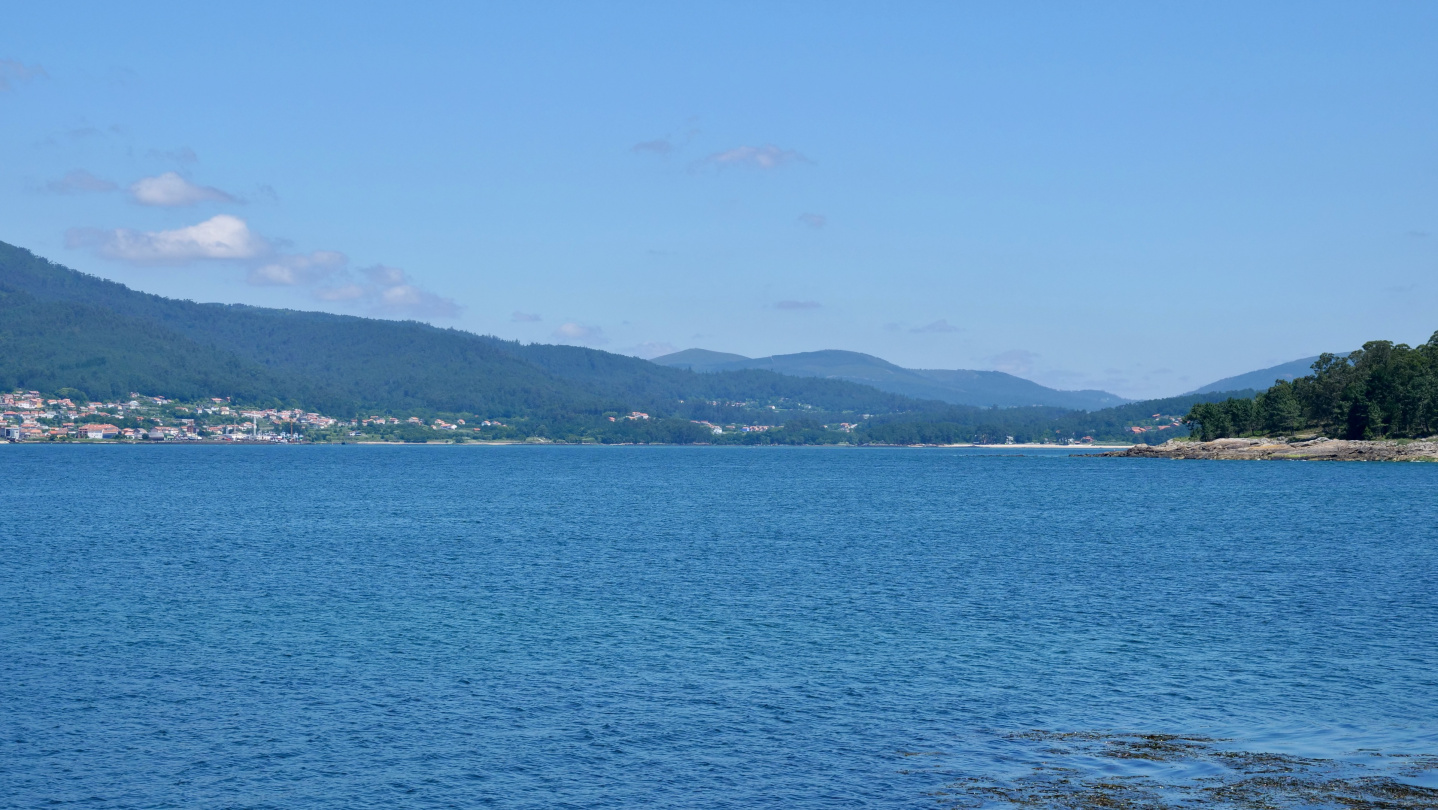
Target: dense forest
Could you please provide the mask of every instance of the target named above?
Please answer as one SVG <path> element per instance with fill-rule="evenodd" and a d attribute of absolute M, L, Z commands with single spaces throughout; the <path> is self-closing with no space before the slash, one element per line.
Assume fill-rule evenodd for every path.
<path fill-rule="evenodd" d="M 1194 435 L 1206 441 L 1226 437 L 1320 434 L 1333 438 L 1356 439 L 1417 438 L 1438 434 L 1438 332 L 1428 342 L 1415 348 L 1386 341 L 1367 342 L 1362 349 L 1343 357 L 1324 353 L 1313 365 L 1314 374 L 1291 381 L 1280 381 L 1254 399 L 1232 398 L 1219 402 L 1195 404 L 1186 417 Z"/>
<path fill-rule="evenodd" d="M 606 412 L 636 410 L 702 419 L 725 401 L 757 406 L 800 403 L 822 411 L 883 413 L 938 405 L 843 381 L 795 377 L 759 370 L 706 374 L 659 366 L 640 359 L 579 347 L 519 343 L 421 323 L 174 300 L 143 293 L 56 265 L 20 248 L 0 243 L 0 388 L 81 389 L 92 399 L 117 397 L 134 390 L 171 397 L 220 396 L 255 404 L 301 407 L 342 417 L 366 412 L 467 413 L 489 418 L 595 416 Z"/>
<path fill-rule="evenodd" d="M 502 422 L 470 438 L 568 441 L 771 444 L 927 444 L 1130 440 L 1157 442 L 1188 431 L 1174 422 L 1195 403 L 1221 400 L 1233 392 L 1137 403 L 1090 412 L 1047 407 L 985 408 L 911 398 L 850 381 L 787 375 L 757 368 L 704 374 L 583 347 L 521 343 L 418 323 L 166 299 L 62 267 L 20 248 L 0 243 L 0 389 L 67 390 L 89 400 L 112 400 L 136 392 L 182 400 L 221 397 L 244 407 L 299 408 L 345 419 L 376 415 Z M 386 430 L 386 437 L 415 440 L 434 435 L 407 425 Z M 704 423 L 761 428 L 716 434 Z M 637 410 L 650 418 L 623 419 Z"/>

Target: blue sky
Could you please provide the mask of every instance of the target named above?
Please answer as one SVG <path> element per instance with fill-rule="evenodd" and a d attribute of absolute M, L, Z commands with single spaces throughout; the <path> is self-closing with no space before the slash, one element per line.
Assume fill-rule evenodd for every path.
<path fill-rule="evenodd" d="M 355 4 L 45 4 L 11 5 L 0 38 L 0 238 L 70 266 L 162 295 L 420 320 L 524 341 L 569 342 L 644 356 L 694 346 L 755 356 L 830 348 L 865 351 L 913 368 L 998 368 L 1062 388 L 1099 387 L 1132 397 L 1175 394 L 1216 378 L 1378 338 L 1421 343 L 1438 325 L 1438 4 L 1422 4 L 514 4 L 355 9 Z"/>

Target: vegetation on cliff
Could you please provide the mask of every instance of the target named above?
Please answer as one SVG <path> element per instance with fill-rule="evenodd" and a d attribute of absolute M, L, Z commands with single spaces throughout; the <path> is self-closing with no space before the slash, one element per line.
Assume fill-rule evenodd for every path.
<path fill-rule="evenodd" d="M 1195 404 L 1186 417 L 1194 436 L 1204 441 L 1230 437 L 1294 435 L 1307 432 L 1348 440 L 1414 438 L 1438 434 L 1438 332 L 1428 342 L 1415 348 L 1386 341 L 1373 341 L 1345 357 L 1323 354 L 1312 366 L 1314 374 L 1291 381 L 1280 381 L 1254 399 L 1230 399 L 1220 402 Z"/>

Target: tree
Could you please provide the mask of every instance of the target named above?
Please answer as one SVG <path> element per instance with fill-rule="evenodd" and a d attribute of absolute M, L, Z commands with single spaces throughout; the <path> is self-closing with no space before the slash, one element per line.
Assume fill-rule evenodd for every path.
<path fill-rule="evenodd" d="M 1283 380 L 1278 382 L 1266 392 L 1258 396 L 1258 407 L 1263 431 L 1273 434 L 1290 434 L 1298 430 L 1302 424 L 1302 407 L 1294 392 L 1294 387 L 1289 381 Z"/>

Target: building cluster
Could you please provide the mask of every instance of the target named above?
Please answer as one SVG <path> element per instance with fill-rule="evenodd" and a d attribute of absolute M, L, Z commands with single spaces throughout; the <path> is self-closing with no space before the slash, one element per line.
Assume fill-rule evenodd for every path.
<path fill-rule="evenodd" d="M 332 427 L 340 421 L 317 413 L 281 409 L 243 410 L 232 408 L 225 398 L 213 398 L 186 405 L 161 396 L 147 396 L 137 392 L 118 400 L 79 403 L 69 398 L 46 398 L 36 391 L 20 390 L 0 395 L 0 439 L 11 441 L 74 439 L 101 440 L 192 441 L 208 440 L 231 441 L 295 441 L 303 429 Z"/>
<path fill-rule="evenodd" d="M 211 398 L 193 402 L 179 402 L 160 396 L 146 396 L 137 392 L 113 401 L 80 403 L 68 398 L 49 398 L 36 391 L 21 390 L 0 394 L 0 441 L 95 440 L 263 442 L 285 443 L 303 442 L 310 431 L 348 428 L 348 436 L 363 436 L 368 428 L 412 425 L 440 431 L 481 430 L 508 426 L 497 420 L 483 420 L 478 426 L 468 427 L 465 420 L 406 418 L 375 415 L 360 419 L 345 420 L 297 409 L 264 409 L 235 407 L 225 398 Z M 633 418 L 649 418 L 646 414 L 634 413 Z"/>
<path fill-rule="evenodd" d="M 1127 431 L 1136 435 L 1142 434 L 1151 431 L 1165 431 L 1180 427 L 1184 424 L 1181 420 L 1173 417 L 1166 417 L 1161 414 L 1155 414 L 1151 416 L 1157 422 L 1168 420 L 1167 424 L 1151 426 L 1130 426 Z"/>
<path fill-rule="evenodd" d="M 146 407 L 156 407 L 170 404 L 165 398 L 146 398 L 134 392 L 126 399 L 109 402 L 94 402 L 78 403 L 69 398 L 46 398 L 37 391 L 18 390 L 0 395 L 0 438 L 11 441 L 40 440 L 56 438 L 120 438 L 127 430 L 101 421 L 106 418 L 131 415 Z M 132 435 L 135 429 L 128 429 Z"/>

